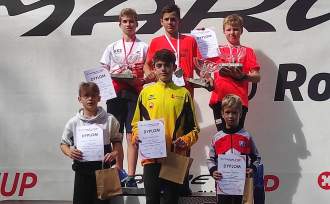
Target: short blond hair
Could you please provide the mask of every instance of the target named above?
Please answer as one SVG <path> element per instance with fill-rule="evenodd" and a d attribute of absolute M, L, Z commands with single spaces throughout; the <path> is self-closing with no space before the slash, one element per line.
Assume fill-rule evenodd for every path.
<path fill-rule="evenodd" d="M 243 25 L 244 21 L 242 17 L 240 15 L 236 14 L 232 14 L 224 18 L 223 23 L 223 30 L 224 30 L 226 25 L 230 25 L 233 26 L 238 27 L 242 30 L 241 31 L 243 30 Z"/>
<path fill-rule="evenodd" d="M 136 21 L 137 24 L 138 19 L 138 15 L 136 11 L 134 9 L 130 8 L 125 8 L 123 9 L 122 9 L 119 15 L 119 22 L 121 22 L 122 17 L 126 16 L 131 17 Z"/>
<path fill-rule="evenodd" d="M 233 94 L 229 94 L 225 96 L 222 100 L 221 104 L 222 108 L 221 107 L 222 111 L 223 113 L 223 111 L 226 107 L 233 108 L 237 109 L 241 115 L 242 111 L 242 102 L 239 96 Z"/>

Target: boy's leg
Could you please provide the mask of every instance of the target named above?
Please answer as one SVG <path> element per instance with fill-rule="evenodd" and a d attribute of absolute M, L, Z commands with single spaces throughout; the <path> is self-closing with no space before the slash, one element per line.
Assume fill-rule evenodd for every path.
<path fill-rule="evenodd" d="M 125 100 L 121 98 L 119 96 L 113 99 L 107 100 L 106 105 L 107 103 L 107 112 L 113 115 L 118 121 L 120 125 L 119 133 L 123 133 L 125 120 L 126 116 Z M 123 161 L 120 161 L 118 163 L 120 168 L 123 169 Z M 123 152 L 121 152 L 122 156 L 123 157 Z M 123 160 L 123 158 L 121 159 Z"/>
<path fill-rule="evenodd" d="M 93 203 L 94 197 L 96 197 L 96 192 L 95 175 L 94 178 L 94 183 L 93 180 L 92 175 L 79 173 L 80 172 L 75 172 L 74 186 L 73 203 L 74 204 L 89 204 Z"/>
<path fill-rule="evenodd" d="M 241 204 L 242 202 L 242 198 L 244 198 L 240 195 L 234 195 L 232 196 L 233 204 Z"/>
<path fill-rule="evenodd" d="M 221 110 L 222 106 L 221 107 L 221 102 L 218 102 L 215 104 L 210 105 L 211 109 L 213 110 L 213 114 L 215 123 L 217 130 L 218 131 L 219 131 L 223 130 L 224 126 L 224 121 L 221 114 Z"/>
<path fill-rule="evenodd" d="M 178 202 L 180 193 L 179 190 L 182 185 L 178 184 L 168 181 L 161 179 L 160 179 L 164 188 L 164 192 L 163 196 L 164 200 L 164 204 L 177 204 Z"/>
<path fill-rule="evenodd" d="M 242 128 L 244 127 L 245 120 L 248 110 L 248 108 L 244 106 L 242 108 L 242 113 L 239 123 L 239 127 Z"/>
<path fill-rule="evenodd" d="M 157 164 L 145 164 L 143 170 L 144 170 L 143 174 L 144 184 L 146 199 L 146 204 L 159 204 L 160 202 L 160 182 L 159 175 L 161 164 Z"/>
<path fill-rule="evenodd" d="M 131 136 L 132 128 L 131 124 L 134 114 L 136 106 L 137 101 L 127 100 L 127 112 L 125 124 L 126 133 L 127 145 L 127 150 L 128 170 L 128 175 L 129 177 L 127 183 L 126 182 L 127 187 L 138 187 L 134 178 L 136 170 L 137 161 L 138 157 L 138 149 L 136 145 L 132 144 L 131 140 Z"/>

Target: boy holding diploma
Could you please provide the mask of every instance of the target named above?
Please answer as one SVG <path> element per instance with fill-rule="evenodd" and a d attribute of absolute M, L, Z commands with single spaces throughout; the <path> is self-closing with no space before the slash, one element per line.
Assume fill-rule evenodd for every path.
<path fill-rule="evenodd" d="M 111 164 L 109 163 L 114 163 L 119 170 L 122 164 L 120 158 L 123 156 L 119 154 L 123 152 L 122 141 L 122 135 L 119 131 L 120 125 L 114 116 L 108 113 L 101 107 L 97 106 L 97 105 L 100 100 L 100 92 L 98 86 L 92 82 L 82 82 L 79 87 L 79 93 L 78 100 L 82 105 L 82 107 L 75 116 L 70 119 L 65 126 L 62 136 L 60 147 L 62 151 L 65 155 L 73 160 L 72 168 L 75 172 L 73 202 L 73 204 L 105 204 L 109 202 L 106 200 L 101 200 L 97 199 L 96 188 L 96 181 L 95 170 L 102 169 L 102 164 L 104 163 L 104 168 L 109 168 Z M 79 128 L 83 127 L 88 127 L 92 128 L 99 127 L 103 133 L 100 134 L 103 138 L 104 149 L 103 160 L 94 161 L 86 161 L 86 155 L 80 150 L 76 148 L 78 141 L 77 142 Z M 94 137 L 99 133 L 95 131 L 82 134 L 81 138 Z M 91 143 L 88 153 L 93 152 L 94 148 Z"/>
<path fill-rule="evenodd" d="M 223 130 L 219 131 L 216 135 L 213 136 L 212 141 L 210 146 L 209 157 L 207 161 L 208 168 L 211 176 L 217 181 L 217 185 L 219 185 L 218 181 L 221 181 L 223 178 L 222 172 L 218 172 L 218 157 L 222 155 L 227 155 L 232 154 L 240 156 L 241 155 L 246 155 L 246 174 L 252 174 L 252 166 L 253 162 L 257 160 L 258 152 L 254 143 L 252 137 L 249 132 L 248 132 L 239 126 L 239 122 L 242 112 L 242 104 L 241 100 L 238 96 L 230 94 L 225 96 L 222 101 L 222 111 L 221 113 L 226 125 Z M 242 204 L 242 195 L 217 194 L 218 204 Z"/>
<path fill-rule="evenodd" d="M 190 147 L 197 141 L 199 129 L 195 118 L 194 105 L 190 93 L 186 88 L 175 85 L 172 80 L 172 75 L 177 66 L 175 64 L 176 58 L 173 52 L 163 48 L 162 50 L 156 51 L 153 57 L 153 64 L 158 80 L 155 84 L 145 87 L 140 93 L 132 123 L 132 143 L 138 144 L 139 140 L 138 131 L 138 121 L 159 119 L 164 121 L 165 127 L 165 136 L 167 152 L 172 150 L 175 145 L 175 152 L 182 155 L 186 155 Z M 179 195 L 179 189 L 181 185 L 179 184 L 164 180 L 159 178 L 159 174 L 161 167 L 160 159 L 142 159 L 144 184 L 147 204 L 156 204 L 160 203 L 160 185 L 164 190 L 164 203 L 173 204 L 178 203 Z"/>

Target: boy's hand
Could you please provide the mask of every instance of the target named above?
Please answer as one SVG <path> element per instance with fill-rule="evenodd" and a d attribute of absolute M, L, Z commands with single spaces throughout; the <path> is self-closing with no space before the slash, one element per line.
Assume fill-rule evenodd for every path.
<path fill-rule="evenodd" d="M 70 148 L 67 153 L 67 154 L 71 159 L 76 160 L 82 160 L 83 158 L 82 152 L 79 150 L 75 148 Z"/>
<path fill-rule="evenodd" d="M 110 153 L 107 153 L 104 157 L 104 161 L 105 163 L 109 163 L 116 159 L 117 155 L 118 155 L 118 151 L 115 150 Z"/>
<path fill-rule="evenodd" d="M 140 141 L 138 134 L 136 134 L 133 141 L 131 141 L 133 145 L 137 146 L 137 148 L 140 142 L 141 144 L 141 139 Z"/>
<path fill-rule="evenodd" d="M 246 173 L 247 175 L 251 175 L 253 173 L 253 169 L 251 168 L 246 168 Z"/>
<path fill-rule="evenodd" d="M 173 140 L 173 144 L 174 144 L 176 148 L 183 149 L 187 148 L 188 147 L 187 143 L 183 140 L 182 141 L 181 137 L 177 138 L 174 142 Z"/>
<path fill-rule="evenodd" d="M 222 178 L 222 174 L 220 172 L 216 171 L 214 171 L 212 175 L 212 177 L 216 180 L 221 180 Z"/>
<path fill-rule="evenodd" d="M 152 82 L 157 81 L 157 77 L 154 71 L 150 72 L 150 73 L 146 75 L 145 80 L 144 78 L 145 83 L 149 83 Z"/>

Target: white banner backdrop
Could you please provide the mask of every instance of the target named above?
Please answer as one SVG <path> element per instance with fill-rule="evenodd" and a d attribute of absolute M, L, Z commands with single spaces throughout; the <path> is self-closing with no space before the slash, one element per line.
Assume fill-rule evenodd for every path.
<path fill-rule="evenodd" d="M 82 71 L 97 66 L 106 45 L 122 37 L 116 17 L 122 8 L 129 7 L 135 8 L 140 15 L 139 30 L 139 38 L 148 43 L 153 37 L 163 33 L 159 23 L 159 11 L 164 5 L 175 1 L 129 0 L 80 1 L 68 0 L 0 0 L 0 98 L 0 200 L 72 200 L 73 172 L 71 168 L 71 161 L 60 152 L 59 143 L 63 128 L 67 120 L 76 113 L 79 107 L 77 96 L 78 84 L 85 79 Z M 209 27 L 215 29 L 220 43 L 224 43 L 225 39 L 221 31 L 223 17 L 234 11 L 244 16 L 246 26 L 241 39 L 243 44 L 254 48 L 262 68 L 262 78 L 256 93 L 250 102 L 249 112 L 246 121 L 246 129 L 252 133 L 262 156 L 265 166 L 265 185 L 267 203 L 273 204 L 292 203 L 330 203 L 330 154 L 329 119 L 330 79 L 329 37 L 330 2 L 326 0 L 259 0 L 255 1 L 237 0 L 181 0 L 175 2 L 181 7 L 182 25 L 182 32 L 188 32 L 196 27 Z M 205 161 L 211 136 L 216 132 L 211 110 L 208 106 L 209 92 L 197 89 L 195 96 L 198 118 L 201 129 L 199 140 L 192 150 L 192 155 L 195 159 L 191 171 L 192 177 L 190 185 L 193 191 L 214 191 L 214 182 L 208 173 Z M 142 174 L 142 167 L 138 165 L 137 173 Z"/>

